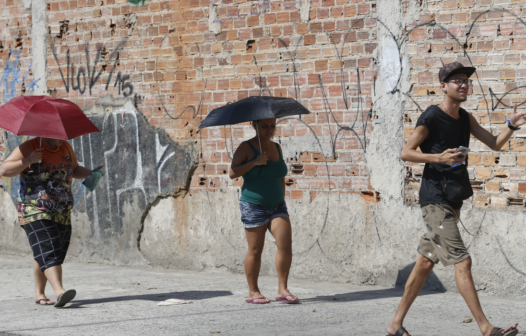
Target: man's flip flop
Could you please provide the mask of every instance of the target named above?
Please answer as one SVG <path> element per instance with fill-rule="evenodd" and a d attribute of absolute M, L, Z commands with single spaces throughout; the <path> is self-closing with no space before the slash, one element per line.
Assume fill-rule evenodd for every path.
<path fill-rule="evenodd" d="M 68 290 L 59 295 L 58 299 L 57 297 L 57 301 L 54 306 L 54 307 L 58 307 L 56 308 L 62 307 L 72 300 L 73 300 L 76 295 L 76 291 L 73 289 L 69 289 L 71 290 Z"/>
<path fill-rule="evenodd" d="M 406 334 L 410 335 L 408 331 L 403 327 L 401 327 L 396 331 L 397 332 L 393 335 L 388 334 L 387 336 L 401 336 L 405 333 L 408 333 Z"/>
<path fill-rule="evenodd" d="M 287 294 L 285 295 L 280 297 L 276 297 L 276 300 L 279 301 L 287 303 L 295 303 L 299 302 L 299 298 L 296 297 L 295 299 L 291 300 L 289 300 L 285 299 L 289 296 L 295 297 L 295 296 L 291 294 Z"/>
<path fill-rule="evenodd" d="M 49 304 L 45 303 L 47 304 L 43 304 L 39 303 L 42 301 L 49 302 L 53 302 L 49 299 L 40 299 L 34 303 L 38 305 L 48 306 L 52 306 L 53 304 L 54 303 Z"/>
<path fill-rule="evenodd" d="M 247 299 L 246 301 L 247 303 L 256 304 L 265 304 L 270 303 L 270 300 L 268 298 L 264 297 L 256 297 L 258 298 Z M 260 302 L 254 302 L 257 300 L 266 300 L 268 301 Z"/>
<path fill-rule="evenodd" d="M 504 333 L 504 329 L 496 327 L 494 327 L 491 332 L 490 335 L 491 336 L 514 336 L 518 334 L 518 330 L 516 328 L 511 330 L 506 333 Z"/>

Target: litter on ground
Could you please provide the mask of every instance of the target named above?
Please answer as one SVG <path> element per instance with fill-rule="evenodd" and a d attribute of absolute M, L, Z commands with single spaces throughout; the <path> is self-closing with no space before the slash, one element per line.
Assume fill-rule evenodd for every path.
<path fill-rule="evenodd" d="M 191 300 L 187 300 L 172 298 L 173 299 L 168 299 L 164 301 L 158 303 L 158 306 L 179 305 L 182 304 L 188 304 L 193 302 Z"/>

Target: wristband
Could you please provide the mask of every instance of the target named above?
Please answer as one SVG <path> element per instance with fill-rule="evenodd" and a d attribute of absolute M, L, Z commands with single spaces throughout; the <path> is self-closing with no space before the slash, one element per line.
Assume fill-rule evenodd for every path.
<path fill-rule="evenodd" d="M 29 156 L 28 158 L 28 163 L 29 161 L 31 167 L 32 163 L 32 161 L 31 163 Z"/>
<path fill-rule="evenodd" d="M 516 127 L 511 121 L 512 120 L 510 120 L 505 117 L 504 118 L 504 119 L 507 123 L 509 128 L 514 131 L 519 130 L 520 130 L 520 127 Z"/>

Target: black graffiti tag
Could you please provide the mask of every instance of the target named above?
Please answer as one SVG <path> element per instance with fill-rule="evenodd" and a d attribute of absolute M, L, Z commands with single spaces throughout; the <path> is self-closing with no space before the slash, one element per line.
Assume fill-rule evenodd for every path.
<path fill-rule="evenodd" d="M 109 63 L 113 62 L 108 80 L 105 86 L 105 90 L 107 91 L 113 76 L 118 59 L 118 51 L 123 48 L 127 40 L 125 38 L 111 53 L 107 62 L 103 66 L 98 67 L 103 51 L 103 46 L 97 47 L 97 53 L 92 66 L 90 59 L 89 42 L 85 43 L 85 51 L 86 67 L 81 66 L 79 67 L 71 63 L 70 49 L 68 49 L 66 56 L 66 74 L 62 69 L 54 45 L 51 46 L 52 51 L 60 73 L 66 92 L 70 93 L 70 89 L 74 91 L 78 91 L 81 95 L 85 94 L 87 88 L 89 91 L 89 95 L 92 95 L 92 89 L 99 80 L 103 72 Z M 123 75 L 119 70 L 115 80 L 114 87 L 118 86 L 119 93 L 126 97 L 132 95 L 134 87 L 131 82 L 125 82 L 130 79 L 130 75 Z"/>

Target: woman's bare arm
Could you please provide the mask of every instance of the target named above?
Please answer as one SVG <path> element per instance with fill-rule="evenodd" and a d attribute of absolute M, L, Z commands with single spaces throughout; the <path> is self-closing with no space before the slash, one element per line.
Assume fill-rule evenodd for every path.
<path fill-rule="evenodd" d="M 261 165 L 266 165 L 267 161 L 267 157 L 266 153 L 261 154 L 255 159 L 247 163 L 247 154 L 250 149 L 249 145 L 243 142 L 238 148 L 234 154 L 234 155 L 229 173 L 229 178 L 234 179 L 242 176 L 245 174 L 256 166 Z"/>
<path fill-rule="evenodd" d="M 0 175 L 7 177 L 14 177 L 18 175 L 30 166 L 30 165 L 39 161 L 42 159 L 42 148 L 38 148 L 33 151 L 31 146 L 28 141 L 15 148 L 8 158 L 4 161 L 0 167 Z"/>

